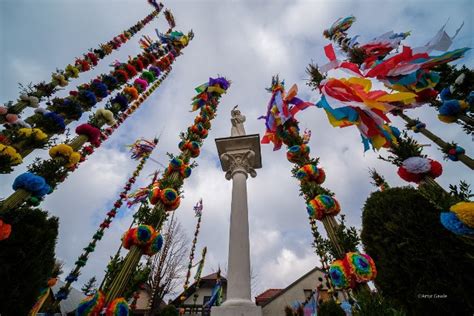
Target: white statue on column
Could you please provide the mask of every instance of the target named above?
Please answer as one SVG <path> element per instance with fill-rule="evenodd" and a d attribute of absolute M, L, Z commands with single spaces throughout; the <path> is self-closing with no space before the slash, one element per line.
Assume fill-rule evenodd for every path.
<path fill-rule="evenodd" d="M 211 316 L 262 316 L 261 307 L 255 305 L 251 298 L 250 265 L 250 248 L 247 191 L 247 176 L 255 177 L 258 173 L 254 170 L 261 167 L 260 139 L 258 134 L 247 135 L 244 128 L 245 116 L 240 111 L 236 105 L 231 111 L 231 137 L 215 139 L 220 160 L 226 179 L 232 181 L 232 192 L 229 239 L 229 248 L 226 301 L 220 306 L 212 307 Z"/>
<path fill-rule="evenodd" d="M 238 109 L 238 105 L 236 105 L 231 111 L 231 122 L 232 126 L 231 131 L 231 137 L 242 136 L 246 135 L 243 123 L 247 120 L 245 116 L 241 114 L 240 110 Z"/>

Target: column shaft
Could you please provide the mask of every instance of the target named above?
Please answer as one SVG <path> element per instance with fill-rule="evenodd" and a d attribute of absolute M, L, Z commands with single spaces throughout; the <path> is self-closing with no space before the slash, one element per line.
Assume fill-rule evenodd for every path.
<path fill-rule="evenodd" d="M 247 175 L 246 171 L 242 170 L 237 170 L 233 172 L 232 179 L 233 185 L 232 194 L 230 228 L 229 245 L 228 280 L 227 301 L 244 300 L 251 301 L 250 275 L 250 257 L 249 234 L 248 209 L 247 198 L 247 189 L 246 185 Z"/>

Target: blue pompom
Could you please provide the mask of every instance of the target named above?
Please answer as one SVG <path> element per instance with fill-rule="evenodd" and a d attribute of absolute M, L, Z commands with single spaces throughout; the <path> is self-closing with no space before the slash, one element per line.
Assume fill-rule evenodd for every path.
<path fill-rule="evenodd" d="M 113 90 L 117 87 L 118 81 L 115 77 L 107 75 L 102 77 L 102 82 L 106 85 L 109 90 Z"/>
<path fill-rule="evenodd" d="M 441 94 L 439 94 L 442 101 L 446 101 L 450 99 L 451 99 L 451 92 L 449 88 L 445 88 L 439 93 Z"/>
<path fill-rule="evenodd" d="M 158 77 L 160 75 L 161 71 L 158 67 L 152 66 L 148 68 L 148 70 L 154 73 L 155 76 Z"/>
<path fill-rule="evenodd" d="M 122 94 L 117 94 L 115 98 L 112 99 L 111 103 L 114 104 L 116 103 L 120 105 L 122 111 L 124 111 L 128 106 L 128 99 Z"/>
<path fill-rule="evenodd" d="M 96 96 L 102 98 L 107 97 L 108 93 L 108 89 L 107 85 L 99 81 L 94 81 L 91 86 L 91 88 L 94 92 Z"/>
<path fill-rule="evenodd" d="M 474 91 L 471 91 L 467 98 L 467 101 L 470 106 L 474 106 Z"/>
<path fill-rule="evenodd" d="M 94 106 L 97 102 L 96 96 L 95 95 L 92 91 L 88 90 L 83 90 L 79 92 L 79 99 L 86 104 L 86 107 L 90 107 Z"/>
<path fill-rule="evenodd" d="M 27 172 L 18 176 L 14 181 L 12 187 L 14 190 L 23 189 L 33 194 L 34 196 L 41 197 L 49 193 L 50 193 L 51 189 L 49 185 L 48 185 L 43 177 L 34 174 L 29 172 Z"/>
<path fill-rule="evenodd" d="M 69 98 L 65 98 L 62 104 L 58 107 L 59 111 L 57 112 L 61 112 L 62 110 L 67 113 L 74 113 L 69 115 L 68 114 L 68 118 L 76 119 L 76 120 L 80 118 L 81 117 L 83 112 L 82 108 L 79 103 L 74 100 Z"/>
<path fill-rule="evenodd" d="M 460 104 L 458 100 L 447 100 L 449 101 L 444 101 L 443 103 L 438 110 L 440 115 L 447 116 L 455 116 L 460 113 L 461 113 L 461 108 Z"/>
<path fill-rule="evenodd" d="M 49 120 L 53 122 L 51 123 L 56 127 L 61 130 L 64 130 L 66 125 L 65 124 L 64 119 L 59 115 L 53 112 L 49 112 L 44 114 L 44 117 Z"/>
<path fill-rule="evenodd" d="M 452 212 L 442 212 L 440 215 L 440 220 L 443 226 L 447 229 L 453 233 L 457 235 L 474 235 L 474 229 L 472 229 L 467 226 L 459 220 L 456 214 Z"/>

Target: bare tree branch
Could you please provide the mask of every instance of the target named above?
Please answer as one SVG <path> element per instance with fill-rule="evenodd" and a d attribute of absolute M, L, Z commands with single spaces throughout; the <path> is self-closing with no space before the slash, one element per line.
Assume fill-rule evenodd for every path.
<path fill-rule="evenodd" d="M 158 315 L 160 304 L 165 297 L 178 294 L 177 289 L 183 277 L 186 270 L 186 264 L 189 241 L 180 223 L 172 217 L 163 229 L 164 245 L 161 252 L 154 256 L 151 267 L 152 271 L 147 283 L 152 291 L 152 297 L 149 306 L 150 308 L 149 315 Z"/>

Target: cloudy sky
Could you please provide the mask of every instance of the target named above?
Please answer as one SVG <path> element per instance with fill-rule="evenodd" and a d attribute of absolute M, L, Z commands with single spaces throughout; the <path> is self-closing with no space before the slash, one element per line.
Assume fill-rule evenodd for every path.
<path fill-rule="evenodd" d="M 275 73 L 284 78 L 288 86 L 297 82 L 302 98 L 318 101 L 318 95 L 305 86 L 305 67 L 311 60 L 324 64 L 322 49 L 327 42 L 322 35 L 323 30 L 339 17 L 354 14 L 358 20 L 352 27 L 350 34 L 360 34 L 363 42 L 392 29 L 397 32 L 412 31 L 412 35 L 405 41 L 408 45 L 419 46 L 427 42 L 448 19 L 447 33 L 452 34 L 463 20 L 466 24 L 452 47 L 473 47 L 473 8 L 470 1 L 382 1 L 317 1 L 284 1 L 176 0 L 163 3 L 174 13 L 178 30 L 194 30 L 195 38 L 176 61 L 173 71 L 163 84 L 121 128 L 52 194 L 42 204 L 52 215 L 60 217 L 60 230 L 57 246 L 57 257 L 65 262 L 65 276 L 89 240 L 137 164 L 129 158 L 125 145 L 141 137 L 151 138 L 163 131 L 160 144 L 151 157 L 166 164 L 166 152 L 177 152 L 178 134 L 190 124 L 197 113 L 190 113 L 190 100 L 194 95 L 194 88 L 212 76 L 224 75 L 234 83 L 223 98 L 211 131 L 197 160 L 199 165 L 184 185 L 184 199 L 176 214 L 191 240 L 195 224 L 192 207 L 202 196 L 205 205 L 198 249 L 208 246 L 208 257 L 204 273 L 210 273 L 227 264 L 231 183 L 226 180 L 219 166 L 214 138 L 230 136 L 230 109 L 237 103 L 247 117 L 246 132 L 264 134 L 263 122 L 255 119 L 265 112 L 269 94 L 264 90 Z M 17 83 L 37 82 L 49 79 L 51 72 L 66 65 L 88 49 L 108 40 L 133 24 L 152 10 L 145 0 L 64 0 L 0 0 L 0 102 L 14 100 L 18 95 Z M 283 288 L 319 263 L 311 248 L 311 236 L 303 199 L 298 196 L 298 182 L 292 178 L 284 150 L 273 152 L 271 146 L 265 144 L 262 148 L 263 167 L 256 178 L 248 180 L 249 215 L 252 265 L 256 280 L 255 295 L 268 288 Z M 302 127 L 312 129 L 311 153 L 321 157 L 320 163 L 327 173 L 326 186 L 334 191 L 350 224 L 361 228 L 361 209 L 366 198 L 374 189 L 370 184 L 368 168 L 374 167 L 385 176 L 391 186 L 407 184 L 396 175 L 396 167 L 377 159 L 377 153 L 364 151 L 356 128 L 336 129 L 330 126 L 322 109 L 310 108 L 298 115 Z M 133 210 L 123 208 L 121 217 L 115 220 L 92 255 L 77 284 L 78 288 L 94 274 L 101 279 L 109 257 L 118 247 L 121 235 L 130 223 Z M 435 110 L 425 107 L 411 112 L 446 141 L 456 141 L 474 156 L 472 139 L 464 134 L 458 125 L 447 125 L 437 121 Z M 140 52 L 137 35 L 117 52 L 102 61 L 96 69 L 83 75 L 57 95 L 64 95 L 75 86 L 109 70 L 108 65 L 115 59 L 122 61 Z M 444 161 L 445 172 L 438 181 L 444 187 L 461 179 L 473 181 L 472 172 L 462 164 Z M 29 157 L 13 174 L 0 176 L 0 196 L 5 197 L 12 193 L 11 184 L 15 176 L 24 171 L 33 157 Z M 154 36 L 155 27 L 163 31 L 168 27 L 161 14 L 140 33 Z M 148 184 L 147 176 L 160 166 L 150 160 L 135 187 Z M 442 161 L 442 154 L 434 145 L 425 149 L 432 158 Z M 474 63 L 473 54 L 469 52 L 462 62 L 472 67 Z M 431 143 L 421 135 L 414 136 L 425 145 Z M 394 125 L 402 128 L 402 122 L 394 117 Z M 34 156 L 45 156 L 46 151 L 36 151 Z"/>

